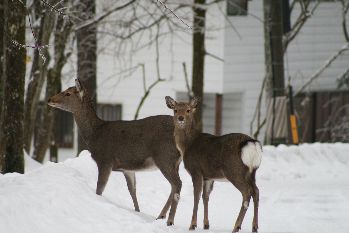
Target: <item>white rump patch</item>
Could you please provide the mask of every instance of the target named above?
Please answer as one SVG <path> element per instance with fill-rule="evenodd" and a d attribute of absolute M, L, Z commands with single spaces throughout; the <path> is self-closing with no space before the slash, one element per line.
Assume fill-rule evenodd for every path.
<path fill-rule="evenodd" d="M 248 142 L 242 149 L 242 160 L 244 164 L 248 167 L 250 172 L 252 172 L 252 171 L 260 166 L 262 157 L 262 149 L 260 143 L 256 142 Z"/>

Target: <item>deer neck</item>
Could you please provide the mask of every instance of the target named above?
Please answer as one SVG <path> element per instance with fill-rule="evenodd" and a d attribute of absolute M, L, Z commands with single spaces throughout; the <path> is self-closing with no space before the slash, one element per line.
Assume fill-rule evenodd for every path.
<path fill-rule="evenodd" d="M 73 113 L 76 123 L 81 134 L 86 143 L 89 144 L 90 141 L 93 140 L 93 134 L 95 131 L 103 122 L 101 119 L 99 119 L 91 103 L 82 103 L 82 108 L 77 111 Z"/>
<path fill-rule="evenodd" d="M 174 133 L 176 146 L 177 148 L 180 152 L 181 156 L 184 156 L 185 152 L 191 145 L 195 139 L 199 136 L 200 132 L 200 131 L 196 129 L 195 125 L 191 125 L 191 127 L 180 128 L 176 127 L 175 128 Z"/>

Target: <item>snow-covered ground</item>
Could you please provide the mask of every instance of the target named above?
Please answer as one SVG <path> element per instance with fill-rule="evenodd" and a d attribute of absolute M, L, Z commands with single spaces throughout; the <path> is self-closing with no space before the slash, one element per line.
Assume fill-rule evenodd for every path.
<path fill-rule="evenodd" d="M 121 173 L 113 172 L 102 197 L 95 195 L 97 168 L 86 150 L 79 157 L 56 164 L 49 162 L 42 166 L 26 158 L 27 173 L 23 175 L 15 174 L 0 175 L 0 232 L 9 233 L 83 233 L 154 232 L 158 233 L 169 232 L 188 232 L 191 217 L 193 200 L 191 179 L 182 166 L 180 172 L 183 186 L 174 226 L 166 227 L 166 220 L 155 220 L 167 198 L 171 188 L 159 171 L 137 173 L 137 192 L 141 213 L 134 212 L 132 202 L 127 190 L 126 183 Z M 262 164 L 257 173 L 257 183 L 261 192 L 259 222 L 260 232 L 284 233 L 313 232 L 319 233 L 324 232 L 345 233 L 349 232 L 349 144 L 307 144 L 299 146 L 265 146 Z M 209 206 L 210 231 L 202 230 L 203 207 L 200 203 L 197 232 L 231 232 L 239 211 L 241 202 L 240 193 L 229 183 L 215 183 Z M 250 207 L 243 223 L 242 232 L 251 232 L 253 208 Z"/>

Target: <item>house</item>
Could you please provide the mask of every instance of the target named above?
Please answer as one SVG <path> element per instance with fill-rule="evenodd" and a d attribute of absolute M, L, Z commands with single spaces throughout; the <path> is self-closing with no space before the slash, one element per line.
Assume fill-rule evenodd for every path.
<path fill-rule="evenodd" d="M 216 106 L 219 102 L 222 107 L 222 122 L 221 129 L 222 133 L 239 132 L 250 134 L 250 124 L 253 117 L 265 72 L 264 34 L 263 23 L 263 0 L 242 1 L 238 0 L 227 0 L 208 8 L 207 16 L 206 47 L 209 54 L 205 59 L 204 108 L 203 116 L 204 132 L 215 133 Z M 292 85 L 295 91 L 299 90 L 324 63 L 346 43 L 342 32 L 342 7 L 339 1 L 321 1 L 318 7 L 289 46 L 284 58 L 285 76 L 285 83 Z M 98 58 L 98 101 L 103 112 L 117 112 L 114 118 L 108 118 L 111 120 L 120 118 L 126 120 L 133 119 L 139 102 L 144 94 L 142 71 L 138 64 L 144 65 L 147 87 L 157 78 L 155 44 L 139 51 L 131 58 L 127 51 L 122 59 L 113 53 L 101 53 Z M 192 51 L 190 33 L 183 31 L 175 34 L 163 37 L 159 40 L 159 68 L 161 78 L 167 80 L 155 85 L 140 111 L 139 118 L 160 114 L 172 114 L 165 105 L 164 96 L 169 95 L 181 100 L 186 98 L 187 89 L 184 76 L 183 63 L 186 64 L 188 76 L 190 84 Z M 349 67 L 349 52 L 345 51 L 324 72 L 305 89 L 306 93 L 337 90 L 337 78 Z M 107 51 L 112 51 L 116 46 L 110 38 L 104 38 L 98 42 L 100 47 L 106 46 Z M 301 11 L 297 3 L 291 14 L 291 25 Z M 65 87 L 73 84 L 73 79 L 64 81 Z M 260 112 L 265 113 L 265 103 Z M 346 18 L 349 22 L 349 13 Z"/>

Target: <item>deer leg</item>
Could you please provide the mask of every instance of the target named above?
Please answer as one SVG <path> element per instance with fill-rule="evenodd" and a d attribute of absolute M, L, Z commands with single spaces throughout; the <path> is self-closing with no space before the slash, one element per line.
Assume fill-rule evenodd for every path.
<path fill-rule="evenodd" d="M 204 180 L 203 187 L 203 191 L 202 195 L 204 206 L 204 229 L 209 229 L 208 209 L 208 205 L 210 193 L 211 193 L 213 189 L 213 185 L 214 181 L 212 180 Z"/>
<path fill-rule="evenodd" d="M 96 192 L 97 195 L 102 195 L 102 194 L 104 190 L 111 172 L 112 168 L 109 164 L 97 164 L 98 170 L 98 178 Z"/>
<path fill-rule="evenodd" d="M 254 204 L 254 215 L 253 219 L 252 232 L 256 233 L 257 231 L 258 233 L 258 217 L 259 199 L 259 190 L 255 182 L 255 180 L 253 180 L 252 183 L 253 187 L 253 191 L 252 195 Z"/>
<path fill-rule="evenodd" d="M 241 228 L 242 223 L 247 210 L 249 205 L 250 199 L 252 194 L 251 193 L 252 191 L 250 186 L 247 182 L 236 186 L 238 185 L 235 185 L 239 190 L 241 193 L 243 198 L 241 208 L 237 219 L 233 230 L 234 233 L 239 231 Z"/>
<path fill-rule="evenodd" d="M 166 216 L 166 214 L 169 208 L 170 205 L 171 207 L 170 212 L 168 217 L 167 224 L 169 226 L 174 224 L 174 219 L 179 199 L 180 199 L 180 194 L 182 183 L 179 176 L 178 171 L 178 166 L 177 168 L 169 169 L 160 169 L 160 170 L 171 185 L 171 193 L 169 198 L 160 214 L 158 218 L 165 218 L 161 216 Z"/>
<path fill-rule="evenodd" d="M 172 202 L 174 192 L 173 194 L 172 190 L 169 196 L 167 201 L 162 210 L 157 218 L 158 219 L 162 219 L 166 218 L 166 215 L 170 207 Z"/>
<path fill-rule="evenodd" d="M 193 175 L 192 173 L 192 178 L 194 193 L 194 202 L 192 218 L 191 223 L 189 230 L 194 230 L 197 226 L 197 218 L 198 204 L 200 199 L 200 195 L 202 190 L 203 177 L 200 175 Z"/>
<path fill-rule="evenodd" d="M 132 199 L 134 205 L 135 211 L 140 212 L 140 211 L 137 199 L 136 192 L 136 181 L 135 172 L 129 171 L 124 171 L 123 173 L 125 177 L 127 183 L 128 189 Z"/>

